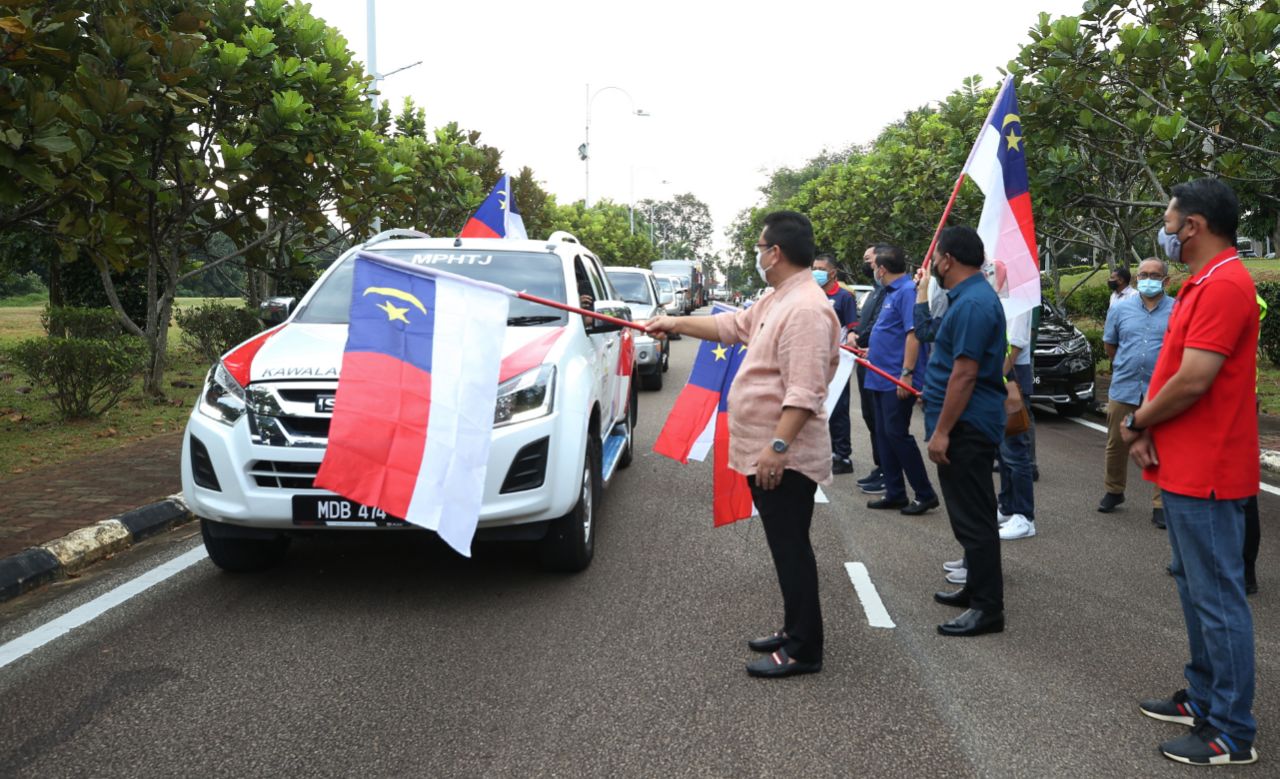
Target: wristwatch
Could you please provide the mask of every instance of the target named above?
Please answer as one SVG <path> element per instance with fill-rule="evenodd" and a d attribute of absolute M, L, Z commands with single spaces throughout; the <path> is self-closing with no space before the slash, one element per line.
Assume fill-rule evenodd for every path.
<path fill-rule="evenodd" d="M 780 438 L 774 438 L 771 444 L 773 451 L 779 454 L 783 454 L 787 452 L 789 448 L 789 444 L 784 440 Z"/>
<path fill-rule="evenodd" d="M 900 375 L 902 377 L 908 377 L 913 375 L 913 369 L 909 368 L 903 368 Z"/>
<path fill-rule="evenodd" d="M 1145 428 L 1137 426 L 1135 422 L 1135 412 L 1131 412 L 1123 418 L 1123 424 L 1125 428 L 1133 432 L 1141 432 L 1145 431 Z"/>

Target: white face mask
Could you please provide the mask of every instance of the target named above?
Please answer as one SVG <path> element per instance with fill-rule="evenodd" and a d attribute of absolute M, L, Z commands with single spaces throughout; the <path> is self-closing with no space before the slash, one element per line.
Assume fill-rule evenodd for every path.
<path fill-rule="evenodd" d="M 763 256 L 764 251 L 769 251 L 767 250 L 756 249 L 756 269 L 759 276 L 766 285 L 768 285 L 769 281 L 767 277 L 767 271 L 773 267 L 772 265 L 767 269 L 763 266 L 761 261 Z"/>

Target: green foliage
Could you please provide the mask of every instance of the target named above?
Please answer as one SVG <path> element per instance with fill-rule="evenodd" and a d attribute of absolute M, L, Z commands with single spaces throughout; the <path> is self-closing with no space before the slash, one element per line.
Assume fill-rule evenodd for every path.
<path fill-rule="evenodd" d="M 47 295 L 48 291 L 40 277 L 32 271 L 27 271 L 23 273 L 0 276 L 0 298 L 6 298 L 18 296 L 28 296 L 34 294 L 42 294 Z"/>
<path fill-rule="evenodd" d="M 1266 302 L 1268 306 L 1268 316 L 1262 321 L 1259 339 L 1259 352 L 1274 365 L 1280 366 L 1280 281 L 1258 281 L 1256 284 L 1257 292 Z"/>
<path fill-rule="evenodd" d="M 1074 317 L 1082 317 L 1100 322 L 1105 320 L 1110 302 L 1111 291 L 1107 286 L 1099 284 L 1084 284 L 1063 300 L 1067 313 Z"/>
<path fill-rule="evenodd" d="M 93 339 L 50 337 L 26 340 L 6 350 L 7 356 L 37 384 L 51 390 L 54 403 L 63 419 L 78 419 L 98 416 L 115 405 L 144 367 L 146 348 L 141 339 L 130 337 L 117 337 L 109 339 Z"/>
<path fill-rule="evenodd" d="M 177 310 L 174 317 L 182 331 L 183 342 L 211 363 L 216 361 L 233 347 L 262 331 L 262 324 L 253 313 L 245 308 L 211 301 L 195 307 Z"/>
<path fill-rule="evenodd" d="M 618 265 L 647 267 L 660 256 L 645 234 L 638 229 L 635 235 L 631 234 L 628 207 L 605 200 L 599 200 L 588 210 L 580 200 L 570 205 L 556 207 L 552 230 L 566 230 L 574 235 L 606 265 Z"/>
<path fill-rule="evenodd" d="M 121 335 L 122 329 L 116 314 L 109 308 L 90 308 L 46 306 L 40 317 L 40 323 L 47 335 L 54 338 L 99 339 L 110 339 Z"/>
<path fill-rule="evenodd" d="M 666 201 L 644 200 L 636 204 L 637 229 L 651 236 L 662 257 L 675 258 L 694 258 L 707 261 L 715 259 L 711 240 L 713 228 L 709 207 L 691 193 L 684 193 Z"/>
<path fill-rule="evenodd" d="M 551 234 L 556 217 L 556 204 L 554 196 L 547 193 L 536 179 L 533 171 L 528 167 L 524 167 L 512 180 L 512 190 L 528 236 L 537 239 L 544 239 Z"/>
<path fill-rule="evenodd" d="M 1103 329 L 1096 327 L 1087 326 L 1079 328 L 1085 337 L 1090 347 L 1093 364 L 1096 372 L 1101 362 L 1106 359 L 1106 355 L 1103 340 Z"/>

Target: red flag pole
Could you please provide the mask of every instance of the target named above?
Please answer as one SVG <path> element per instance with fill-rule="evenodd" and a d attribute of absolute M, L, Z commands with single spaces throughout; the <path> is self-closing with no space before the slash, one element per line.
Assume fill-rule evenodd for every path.
<path fill-rule="evenodd" d="M 951 212 L 961 187 L 965 178 L 965 173 L 962 171 L 957 179 L 952 192 L 936 229 L 927 253 L 922 263 L 922 267 L 927 268 L 935 251 L 940 234 Z"/>
<path fill-rule="evenodd" d="M 643 332 L 648 332 L 644 325 L 603 314 L 598 313 L 582 308 L 569 305 L 523 292 L 514 292 L 515 296 L 527 301 L 572 313 L 597 319 Z"/>
<path fill-rule="evenodd" d="M 907 390 L 918 397 L 922 394 L 918 390 L 870 363 L 869 361 L 858 355 L 860 353 L 854 347 L 847 345 L 841 345 L 841 349 L 855 354 L 855 361 L 862 366 L 888 380 L 899 387 Z"/>

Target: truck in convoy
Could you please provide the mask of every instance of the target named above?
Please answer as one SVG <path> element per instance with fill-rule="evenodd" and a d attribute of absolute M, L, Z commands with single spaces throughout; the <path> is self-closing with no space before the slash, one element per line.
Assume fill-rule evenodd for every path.
<path fill-rule="evenodd" d="M 682 313 L 688 314 L 708 303 L 701 262 L 695 260 L 681 259 L 665 259 L 652 261 L 651 268 L 655 274 L 677 277 L 687 283 L 687 291 L 685 297 L 685 309 Z"/>

